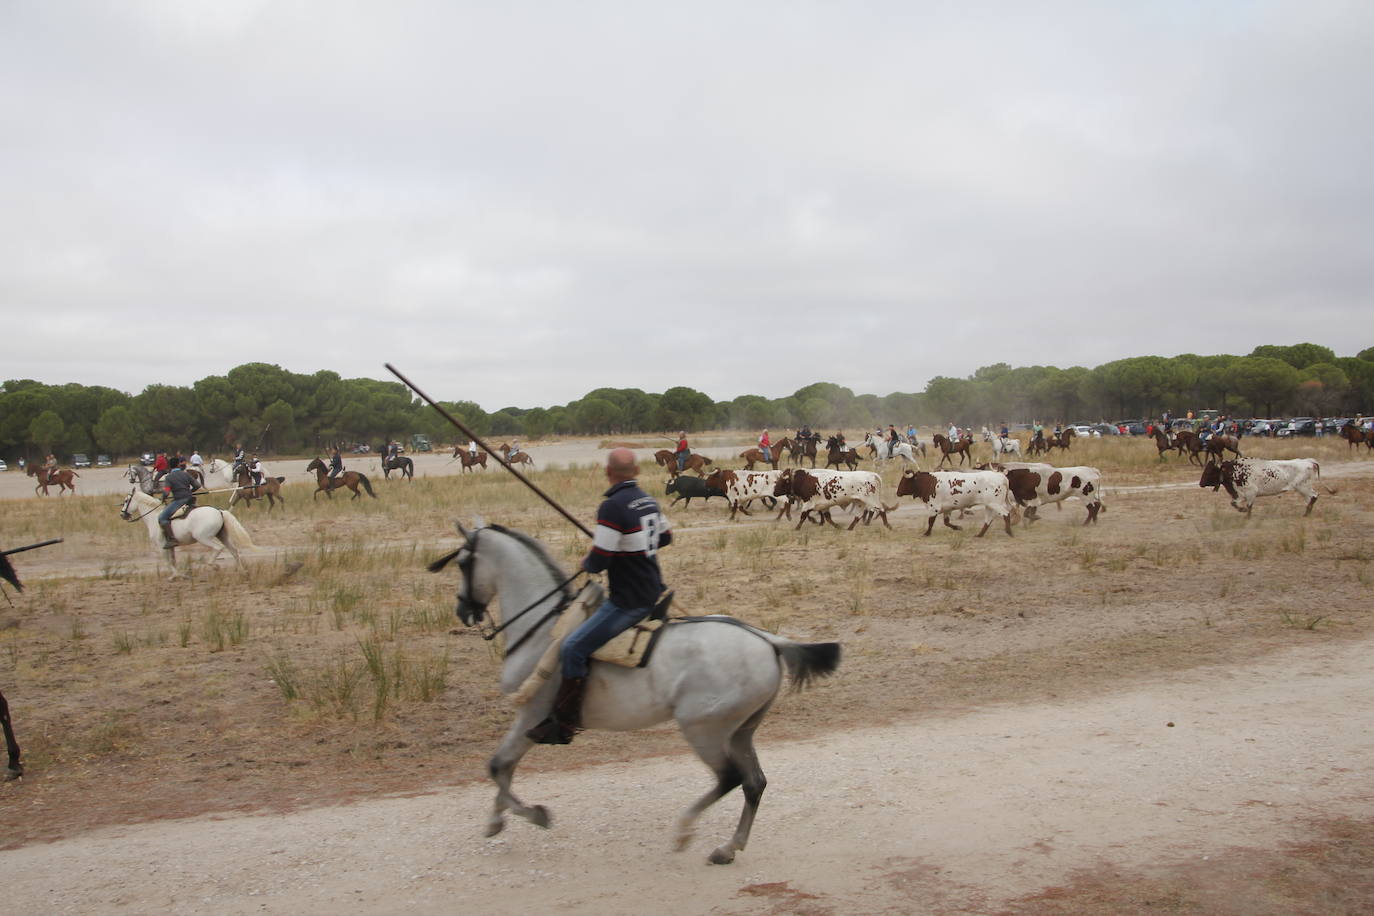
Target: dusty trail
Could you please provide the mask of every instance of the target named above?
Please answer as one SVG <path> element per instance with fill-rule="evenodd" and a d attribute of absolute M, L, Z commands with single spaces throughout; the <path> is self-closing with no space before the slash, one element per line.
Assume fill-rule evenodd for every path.
<path fill-rule="evenodd" d="M 1242 666 L 1200 669 L 1118 693 L 1060 703 L 1006 704 L 937 721 L 836 733 L 820 740 L 780 744 L 761 734 L 761 758 L 771 781 L 750 846 L 731 867 L 707 867 L 703 857 L 732 827 L 739 808 L 737 793 L 707 814 L 689 853 L 666 851 L 676 812 L 708 784 L 704 768 L 688 755 L 518 778 L 521 797 L 551 806 L 556 823 L 548 832 L 518 820 L 492 841 L 479 836 L 492 793 L 485 784 L 280 816 L 211 817 L 103 830 L 70 840 L 0 852 L 0 879 L 10 912 L 356 913 L 529 912 L 666 913 L 855 913 L 980 912 L 1067 880 L 1076 869 L 1137 870 L 1187 863 L 1191 868 L 1232 847 L 1267 851 L 1299 837 L 1305 817 L 1374 815 L 1374 779 L 1366 765 L 1374 751 L 1374 677 L 1368 664 L 1374 640 L 1298 645 Z M 783 702 L 824 702 L 823 695 L 801 694 Z"/>

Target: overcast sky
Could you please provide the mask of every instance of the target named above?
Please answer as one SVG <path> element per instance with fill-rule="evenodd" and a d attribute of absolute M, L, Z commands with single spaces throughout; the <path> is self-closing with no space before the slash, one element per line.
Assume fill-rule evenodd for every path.
<path fill-rule="evenodd" d="M 553 2 L 0 2 L 0 299 L 4 377 L 108 385 L 135 393 L 152 382 L 184 384 L 252 360 L 382 379 L 389 360 L 434 396 L 499 406 L 555 406 L 603 385 L 659 391 L 685 383 L 721 400 L 747 393 L 778 397 L 819 379 L 873 394 L 921 390 L 933 375 L 966 375 L 991 362 L 1094 366 L 1126 355 L 1243 352 L 1263 343 L 1320 342 L 1346 357 L 1374 343 L 1374 5 L 1367 2 L 949 2 L 557 3 Z"/>

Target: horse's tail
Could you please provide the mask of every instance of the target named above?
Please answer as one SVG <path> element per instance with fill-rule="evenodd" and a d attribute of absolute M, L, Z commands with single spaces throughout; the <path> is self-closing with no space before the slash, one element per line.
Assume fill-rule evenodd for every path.
<path fill-rule="evenodd" d="M 770 633 L 750 627 L 772 645 L 782 659 L 790 677 L 792 691 L 803 689 L 817 679 L 828 676 L 837 670 L 841 657 L 841 645 L 837 642 L 815 643 L 798 643 Z"/>
<path fill-rule="evenodd" d="M 248 533 L 232 512 L 226 510 L 221 513 L 224 525 L 224 530 L 228 532 L 230 541 L 236 549 L 255 549 L 256 547 Z"/>
<path fill-rule="evenodd" d="M 366 475 L 359 473 L 358 476 L 360 481 L 363 485 L 370 497 L 376 498 L 376 495 Z"/>

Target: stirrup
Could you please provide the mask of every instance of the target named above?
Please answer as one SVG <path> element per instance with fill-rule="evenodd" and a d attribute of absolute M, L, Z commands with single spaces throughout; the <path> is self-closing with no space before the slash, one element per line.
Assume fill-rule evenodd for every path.
<path fill-rule="evenodd" d="M 551 715 L 538 724 L 526 731 L 526 737 L 538 744 L 559 745 L 566 745 L 571 743 L 577 730 L 560 722 Z"/>

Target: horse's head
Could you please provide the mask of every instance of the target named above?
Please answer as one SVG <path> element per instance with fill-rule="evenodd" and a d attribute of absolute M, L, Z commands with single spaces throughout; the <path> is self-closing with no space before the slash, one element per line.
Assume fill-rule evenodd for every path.
<path fill-rule="evenodd" d="M 306 471 L 307 473 L 319 471 L 324 471 L 325 467 L 320 458 L 316 457 L 307 465 Z"/>
<path fill-rule="evenodd" d="M 457 522 L 457 529 L 466 542 L 457 549 L 437 559 L 428 566 L 429 571 L 437 573 L 451 562 L 456 561 L 463 576 L 459 592 L 456 613 L 463 625 L 471 626 L 480 622 L 487 615 L 487 606 L 496 594 L 495 564 L 479 562 L 478 548 L 481 535 L 484 527 L 479 518 L 470 532 Z"/>
<path fill-rule="evenodd" d="M 120 515 L 123 520 L 128 521 L 134 521 L 135 517 L 132 506 L 136 489 L 131 488 L 130 493 L 123 502 L 120 509 Z"/>

